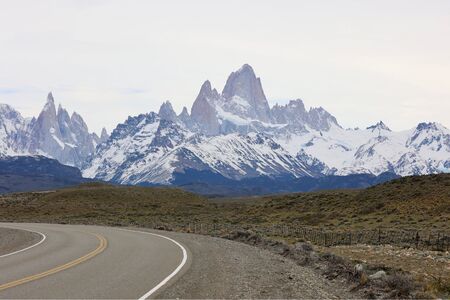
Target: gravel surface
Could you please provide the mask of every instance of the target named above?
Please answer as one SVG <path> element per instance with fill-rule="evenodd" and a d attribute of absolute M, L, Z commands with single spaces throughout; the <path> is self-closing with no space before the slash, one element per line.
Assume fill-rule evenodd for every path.
<path fill-rule="evenodd" d="M 183 234 L 172 232 L 161 232 L 165 235 L 171 237 L 184 244 L 188 249 L 191 257 L 190 266 L 180 278 L 157 295 L 158 298 L 237 298 L 322 298 L 355 298 L 354 294 L 349 293 L 347 288 L 336 282 L 329 281 L 310 268 L 300 266 L 291 260 L 262 249 L 241 243 L 223 239 L 191 234 Z"/>
<path fill-rule="evenodd" d="M 6 254 L 25 248 L 39 242 L 42 237 L 39 234 L 27 231 L 16 229 L 4 228 L 0 228 L 0 256 Z"/>

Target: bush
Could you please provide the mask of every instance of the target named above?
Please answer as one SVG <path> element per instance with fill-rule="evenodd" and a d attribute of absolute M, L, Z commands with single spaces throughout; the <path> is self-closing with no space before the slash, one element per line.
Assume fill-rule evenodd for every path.
<path fill-rule="evenodd" d="M 321 258 L 326 264 L 326 268 L 324 274 L 328 279 L 333 279 L 339 277 L 343 277 L 350 281 L 355 282 L 359 282 L 362 272 L 355 271 L 353 264 L 349 261 L 339 256 L 334 255 L 329 253 L 324 253 Z"/>
<path fill-rule="evenodd" d="M 314 250 L 311 244 L 307 243 L 296 243 L 294 247 L 299 250 L 306 252 L 312 252 Z"/>
<path fill-rule="evenodd" d="M 383 281 L 386 286 L 391 290 L 390 297 L 395 298 L 405 298 L 410 297 L 417 288 L 415 283 L 411 276 L 401 273 L 396 273 L 387 276 Z"/>
<path fill-rule="evenodd" d="M 315 253 L 313 248 L 310 244 L 306 243 L 296 243 L 291 250 L 289 254 L 289 258 L 293 259 L 298 264 L 302 266 L 310 265 L 316 262 L 318 257 L 317 253 Z"/>

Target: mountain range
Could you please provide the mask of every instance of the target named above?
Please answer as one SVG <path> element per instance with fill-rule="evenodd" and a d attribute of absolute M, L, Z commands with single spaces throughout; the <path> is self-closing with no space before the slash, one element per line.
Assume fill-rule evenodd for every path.
<path fill-rule="evenodd" d="M 40 155 L 56 159 L 63 164 L 80 168 L 87 158 L 94 154 L 97 145 L 106 141 L 109 137 L 105 129 L 103 129 L 100 137 L 94 133 L 90 133 L 86 124 L 81 116 L 75 112 L 70 115 L 60 104 L 56 110 L 54 99 L 52 93 L 49 93 L 45 105 L 37 118 L 26 119 L 22 117 L 20 113 L 10 106 L 6 104 L 0 104 L 0 156 L 29 155 Z"/>
<path fill-rule="evenodd" d="M 132 116 L 116 127 L 109 136 L 104 130 L 100 137 L 89 131 L 81 116 L 75 113 L 70 116 L 60 105 L 56 111 L 52 93 L 48 97 L 47 102 L 38 118 L 26 119 L 8 105 L 0 105 L 0 155 L 42 155 L 57 159 L 62 163 L 80 168 L 86 177 L 124 184 L 174 184 L 182 179 L 185 184 L 186 174 L 208 174 L 236 182 L 264 177 L 271 179 L 282 178 L 292 180 L 358 174 L 381 175 L 387 172 L 402 176 L 450 172 L 450 130 L 437 123 L 421 123 L 409 130 L 393 132 L 383 121 L 363 129 L 347 129 L 342 127 L 334 116 L 321 107 L 307 109 L 302 99 L 294 99 L 283 105 L 269 106 L 262 84 L 251 66 L 245 64 L 238 70 L 231 73 L 221 93 L 212 87 L 209 81 L 204 82 L 190 110 L 185 107 L 179 115 L 175 112 L 170 102 L 164 102 L 158 111 Z"/>

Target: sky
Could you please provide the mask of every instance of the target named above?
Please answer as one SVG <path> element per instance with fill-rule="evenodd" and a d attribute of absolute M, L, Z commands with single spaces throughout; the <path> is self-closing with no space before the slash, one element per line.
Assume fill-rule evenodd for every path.
<path fill-rule="evenodd" d="M 307 107 L 323 107 L 335 116 L 343 127 L 366 127 L 382 120 L 393 130 L 409 129 L 424 121 L 437 121 L 450 129 L 450 0 L 416 1 L 412 0 L 378 1 L 360 0 L 320 1 L 208 0 L 119 1 L 87 0 L 0 0 L 0 102 L 12 105 L 26 117 L 37 116 L 44 105 L 48 92 L 52 91 L 56 101 L 70 111 L 76 111 L 82 115 L 91 130 L 99 132 L 103 126 L 110 131 L 129 116 L 158 110 L 163 101 L 170 100 L 178 114 L 184 106 L 191 107 L 203 82 L 208 79 L 221 92 L 229 74 L 245 63 L 250 64 L 261 79 L 265 93 L 271 105 L 299 98 L 303 99 Z"/>

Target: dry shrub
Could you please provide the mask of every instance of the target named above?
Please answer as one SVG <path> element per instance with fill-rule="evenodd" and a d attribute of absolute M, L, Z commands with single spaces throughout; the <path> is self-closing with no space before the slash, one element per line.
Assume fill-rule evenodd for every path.
<path fill-rule="evenodd" d="M 293 246 L 288 245 L 286 242 L 269 239 L 263 237 L 259 234 L 247 230 L 237 230 L 239 231 L 234 231 L 222 237 L 232 240 L 245 243 L 265 249 L 277 254 L 287 257 L 293 260 L 300 265 L 309 265 L 317 261 L 317 255 L 314 251 L 312 245 L 305 243 L 298 243 Z"/>
<path fill-rule="evenodd" d="M 417 285 L 411 276 L 398 272 L 393 274 L 389 275 L 384 279 L 382 281 L 389 289 L 391 291 L 389 295 L 392 298 L 411 298 L 414 293 L 417 289 Z"/>
<path fill-rule="evenodd" d="M 311 245 L 307 243 L 296 243 L 291 249 L 289 256 L 289 258 L 290 258 L 297 262 L 297 264 L 304 266 L 311 265 L 317 262 L 318 258 L 318 256 Z"/>
<path fill-rule="evenodd" d="M 331 280 L 338 278 L 344 278 L 353 285 L 351 291 L 358 290 L 364 293 L 367 298 L 378 298 L 382 297 L 393 298 L 429 298 L 429 296 L 422 292 L 419 285 L 417 285 L 411 276 L 400 272 L 395 272 L 383 278 L 377 279 L 370 279 L 365 270 L 362 266 L 356 267 L 354 262 L 339 256 L 329 253 L 320 254 L 316 253 L 311 245 L 306 243 L 297 243 L 292 246 L 280 241 L 272 240 L 250 231 L 241 230 L 232 232 L 223 237 L 255 246 L 265 249 L 293 260 L 300 265 L 312 265 L 321 269 L 325 277 Z M 375 269 L 379 270 L 380 266 Z"/>
<path fill-rule="evenodd" d="M 236 241 L 242 242 L 247 244 L 256 245 L 261 245 L 263 240 L 261 236 L 261 235 L 255 233 L 250 231 L 239 230 L 237 231 L 233 231 L 230 233 L 224 236 L 225 238 Z"/>
<path fill-rule="evenodd" d="M 450 299 L 450 278 L 435 277 L 432 281 L 427 284 L 426 290 L 434 294 L 438 295 L 442 298 L 446 299 Z"/>
<path fill-rule="evenodd" d="M 356 271 L 353 264 L 348 260 L 330 253 L 324 253 L 321 258 L 326 264 L 326 268 L 323 274 L 329 279 L 333 279 L 338 277 L 342 277 L 352 282 L 359 282 L 362 272 Z"/>

